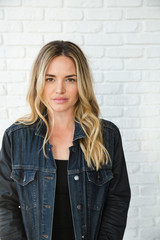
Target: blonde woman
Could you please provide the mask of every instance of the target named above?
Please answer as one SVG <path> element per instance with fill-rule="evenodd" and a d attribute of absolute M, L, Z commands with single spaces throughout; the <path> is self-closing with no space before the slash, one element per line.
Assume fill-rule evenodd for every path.
<path fill-rule="evenodd" d="M 33 67 L 27 99 L 31 108 L 31 114 L 20 119 L 5 131 L 0 156 L 0 240 L 7 240 L 75 240 L 122 240 L 125 229 L 130 198 L 130 190 L 125 162 L 119 130 L 113 123 L 99 118 L 99 108 L 93 91 L 91 78 L 87 61 L 81 49 L 72 42 L 62 41 L 53 41 L 43 47 L 37 57 Z"/>

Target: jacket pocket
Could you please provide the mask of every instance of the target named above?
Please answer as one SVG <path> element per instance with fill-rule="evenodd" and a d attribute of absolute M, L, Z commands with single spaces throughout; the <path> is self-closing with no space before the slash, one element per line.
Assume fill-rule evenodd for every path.
<path fill-rule="evenodd" d="M 24 186 L 28 184 L 34 180 L 35 178 L 36 171 L 34 170 L 28 170 L 18 169 L 14 169 L 11 174 L 11 178 L 16 182 L 22 186 Z"/>
<path fill-rule="evenodd" d="M 36 170 L 20 169 L 13 169 L 13 170 L 10 177 L 13 179 L 16 184 L 18 196 L 20 201 L 20 207 L 25 210 L 29 210 L 37 206 L 37 198 L 38 196 L 37 187 Z"/>
<path fill-rule="evenodd" d="M 99 171 L 95 171 L 95 170 L 87 172 L 87 196 L 88 208 L 91 210 L 96 211 L 100 211 L 102 208 L 105 200 L 107 196 L 108 186 L 109 188 L 109 182 L 113 177 L 112 170 L 110 169 L 100 169 Z M 91 215 L 91 211 L 89 214 Z"/>
<path fill-rule="evenodd" d="M 94 183 L 96 185 L 101 186 L 106 183 L 110 181 L 113 177 L 112 171 L 109 169 L 101 169 L 98 171 L 93 171 L 87 172 L 88 180 L 90 182 Z"/>

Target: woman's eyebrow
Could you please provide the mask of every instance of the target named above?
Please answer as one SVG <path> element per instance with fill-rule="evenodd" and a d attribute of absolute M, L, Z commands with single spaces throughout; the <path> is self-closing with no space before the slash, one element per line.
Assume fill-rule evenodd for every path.
<path fill-rule="evenodd" d="M 55 77 L 57 76 L 50 74 L 46 74 L 46 76 Z"/>
<path fill-rule="evenodd" d="M 70 75 L 66 75 L 65 78 L 70 77 L 75 77 L 73 76 L 77 77 L 77 75 L 76 74 L 72 74 Z M 55 77 L 56 77 L 56 75 L 50 74 L 46 74 L 46 76 Z"/>
<path fill-rule="evenodd" d="M 75 74 L 70 74 L 72 75 L 68 75 L 64 77 L 71 77 L 76 76 L 77 78 L 77 75 Z"/>

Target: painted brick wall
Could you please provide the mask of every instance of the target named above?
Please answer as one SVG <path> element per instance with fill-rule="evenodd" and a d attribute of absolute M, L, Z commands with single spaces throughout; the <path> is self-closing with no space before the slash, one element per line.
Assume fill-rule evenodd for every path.
<path fill-rule="evenodd" d="M 96 95 L 101 108 L 102 116 L 114 122 L 120 128 L 122 135 L 132 192 L 132 198 L 127 227 L 124 240 L 160 240 L 160 0 L 154 0 L 56 0 L 0 0 L 0 121 L 0 140 L 4 131 L 13 121 L 28 111 L 25 100 L 25 96 L 27 89 L 30 69 L 34 59 L 41 47 L 49 41 L 59 39 L 70 40 L 78 44 L 84 51 L 87 55 L 94 79 L 94 83 Z"/>

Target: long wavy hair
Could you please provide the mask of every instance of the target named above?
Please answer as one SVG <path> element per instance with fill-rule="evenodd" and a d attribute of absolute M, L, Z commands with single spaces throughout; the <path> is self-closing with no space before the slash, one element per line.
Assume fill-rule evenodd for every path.
<path fill-rule="evenodd" d="M 38 119 L 44 122 L 46 126 L 46 133 L 43 144 L 42 148 L 45 156 L 46 156 L 45 149 L 45 145 L 49 138 L 49 124 L 45 116 L 46 108 L 53 114 L 53 122 L 54 120 L 54 115 L 53 111 L 51 107 L 45 100 L 43 96 L 43 92 L 45 83 L 45 77 L 47 69 L 50 63 L 55 57 L 60 56 L 65 56 L 71 58 L 75 64 L 76 67 L 79 98 L 75 106 L 74 116 L 75 120 L 79 122 L 86 136 L 85 138 L 80 140 L 80 146 L 83 152 L 88 166 L 96 169 L 96 170 L 100 169 L 102 165 L 107 164 L 109 160 L 109 155 L 107 149 L 104 147 L 102 134 L 101 125 L 99 117 L 100 112 L 99 108 L 93 89 L 91 76 L 87 60 L 81 49 L 75 44 L 71 42 L 67 41 L 52 41 L 45 45 L 40 51 L 33 65 L 33 68 L 31 73 L 29 91 L 28 89 L 27 100 L 31 109 L 31 114 L 28 115 L 19 119 L 17 121 L 26 125 L 35 123 Z M 53 123 L 53 129 L 54 127 L 54 121 Z"/>

